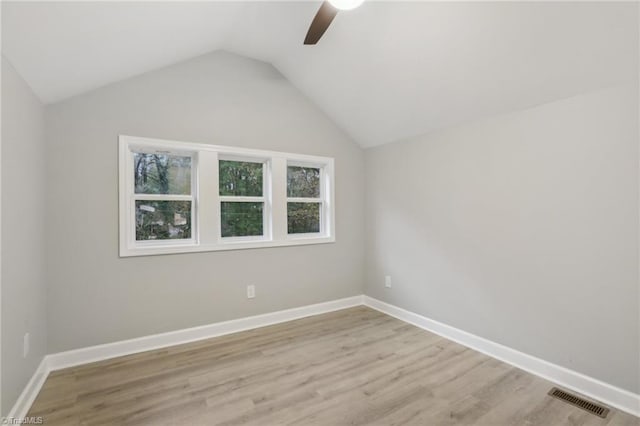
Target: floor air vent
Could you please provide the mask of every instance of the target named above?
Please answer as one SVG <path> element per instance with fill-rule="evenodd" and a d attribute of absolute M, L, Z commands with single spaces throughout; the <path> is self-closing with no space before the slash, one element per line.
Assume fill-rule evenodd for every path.
<path fill-rule="evenodd" d="M 564 401 L 570 404 L 596 415 L 600 417 L 605 418 L 609 412 L 609 409 L 599 404 L 594 403 L 586 400 L 577 396 L 554 387 L 547 393 L 551 396 Z"/>

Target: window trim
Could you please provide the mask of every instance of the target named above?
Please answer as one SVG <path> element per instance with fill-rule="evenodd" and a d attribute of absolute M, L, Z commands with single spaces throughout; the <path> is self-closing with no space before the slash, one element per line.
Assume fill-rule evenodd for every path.
<path fill-rule="evenodd" d="M 271 179 L 271 167 L 269 158 L 261 157 L 253 157 L 233 155 L 218 155 L 218 166 L 220 161 L 249 162 L 262 164 L 262 196 L 236 196 L 220 195 L 218 191 L 218 197 L 220 205 L 224 202 L 254 202 L 263 204 L 263 234 L 260 236 L 243 236 L 223 237 L 221 231 L 218 240 L 218 244 L 226 244 L 238 242 L 257 241 L 269 241 L 272 237 L 271 229 L 272 227 L 272 204 L 270 195 Z"/>
<path fill-rule="evenodd" d="M 119 135 L 119 255 L 123 257 L 276 247 L 331 243 L 335 242 L 335 183 L 333 158 L 290 153 L 186 142 Z M 138 152 L 153 151 L 168 151 L 172 154 L 192 155 L 192 219 L 192 236 L 191 240 L 135 241 L 135 197 L 132 148 Z M 218 160 L 249 161 L 263 162 L 265 166 L 263 178 L 264 220 L 262 237 L 221 237 L 220 204 L 224 196 L 219 195 Z M 287 221 L 287 165 L 303 165 L 321 168 L 321 199 L 324 206 L 321 218 L 327 224 L 321 224 L 321 233 L 297 234 L 288 234 Z M 209 222 L 206 217 L 212 218 Z"/>
<path fill-rule="evenodd" d="M 329 184 L 325 164 L 296 161 L 287 161 L 287 171 L 289 166 L 297 167 L 316 168 L 320 169 L 320 194 L 318 198 L 306 197 L 289 197 L 287 193 L 287 209 L 289 203 L 316 203 L 320 204 L 320 231 L 316 233 L 294 233 L 292 234 L 287 232 L 289 240 L 296 240 L 310 238 L 327 233 L 326 232 L 326 227 L 330 225 L 331 215 L 327 208 L 326 198 L 327 190 L 326 188 Z"/>

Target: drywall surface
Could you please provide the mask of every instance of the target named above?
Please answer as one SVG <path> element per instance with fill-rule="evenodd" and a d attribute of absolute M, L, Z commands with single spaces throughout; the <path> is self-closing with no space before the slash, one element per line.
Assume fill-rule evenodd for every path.
<path fill-rule="evenodd" d="M 582 373 L 636 393 L 640 391 L 639 351 L 638 208 L 638 90 L 635 85 L 611 88 L 504 115 L 366 151 L 367 189 L 367 272 L 366 291 L 368 295 Z M 392 276 L 392 288 L 384 288 L 384 275 Z"/>
<path fill-rule="evenodd" d="M 46 298 L 44 249 L 45 165 L 44 126 L 44 108 L 31 90 L 6 59 L 2 57 L 2 148 L 1 158 L 2 228 L 1 233 L 2 273 L 2 358 L 2 416 L 8 413 L 36 369 L 46 352 Z M 23 338 L 26 332 L 30 334 L 30 353 L 23 359 Z"/>
<path fill-rule="evenodd" d="M 47 185 L 47 211 L 49 294 L 49 353 L 205 324 L 361 294 L 364 280 L 364 156 L 363 151 L 302 95 L 272 65 L 220 51 L 124 81 L 45 108 L 48 150 Z M 128 258 L 118 258 L 118 134 L 329 156 L 335 158 L 337 243 L 320 245 Z M 247 284 L 256 285 L 256 299 L 247 300 L 245 293 Z"/>

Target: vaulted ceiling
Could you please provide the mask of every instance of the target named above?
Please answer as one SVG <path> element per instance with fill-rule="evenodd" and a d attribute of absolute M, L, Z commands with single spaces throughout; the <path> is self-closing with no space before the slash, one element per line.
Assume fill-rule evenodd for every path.
<path fill-rule="evenodd" d="M 383 144 L 480 117 L 520 109 L 638 78 L 638 5 L 634 3 L 582 2 L 367 2 L 356 10 L 340 13 L 317 46 L 303 46 L 302 41 L 320 2 L 2 2 L 2 52 L 45 103 L 54 103 L 101 86 L 221 48 L 271 63 L 363 147 Z"/>

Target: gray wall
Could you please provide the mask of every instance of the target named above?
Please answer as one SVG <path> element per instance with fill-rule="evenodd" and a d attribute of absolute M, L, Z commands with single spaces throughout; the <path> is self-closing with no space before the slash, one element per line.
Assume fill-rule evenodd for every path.
<path fill-rule="evenodd" d="M 1 166 L 2 224 L 1 235 L 2 269 L 1 273 L 2 291 L 1 323 L 2 415 L 6 414 L 12 406 L 37 367 L 46 352 L 46 292 L 44 272 L 44 220 L 45 194 L 44 109 L 39 101 L 6 59 L 2 56 L 2 141 Z M 27 358 L 23 358 L 23 335 L 30 332 L 30 352 Z"/>
<path fill-rule="evenodd" d="M 48 353 L 199 325 L 360 294 L 363 288 L 369 295 L 635 392 L 639 392 L 638 185 L 638 108 L 635 87 L 604 90 L 465 125 L 364 152 L 268 64 L 223 52 L 217 52 L 100 89 L 46 108 L 47 163 L 43 168 L 42 107 L 14 71 L 3 61 L 2 233 L 3 257 L 2 339 L 3 407 L 8 410 L 45 351 L 42 211 L 46 211 L 46 234 Z M 336 158 L 337 240 L 335 244 L 131 258 L 118 258 L 117 135 L 124 134 L 331 156 Z M 32 332 L 32 356 L 22 361 L 22 334 Z M 257 285 L 257 298 L 246 300 L 245 285 Z M 393 289 L 384 289 L 384 274 L 393 276 Z M 26 219 L 32 226 L 18 227 Z"/>
<path fill-rule="evenodd" d="M 216 52 L 193 60 L 136 77 L 48 107 L 45 112 L 48 149 L 47 188 L 47 253 L 49 288 L 49 353 L 178 329 L 361 294 L 364 280 L 363 214 L 364 202 L 364 152 L 303 96 L 271 65 L 223 52 Z M 321 245 L 118 259 L 117 137 L 123 134 L 301 153 L 335 157 L 336 167 L 337 243 Z M 256 284 L 256 299 L 246 299 L 246 284 Z"/>
<path fill-rule="evenodd" d="M 640 391 L 639 377 L 638 196 L 638 108 L 636 87 L 624 87 L 591 93 L 366 151 L 367 185 L 367 281 L 366 294 L 634 392 Z M 392 275 L 392 289 L 384 289 L 384 275 Z"/>

